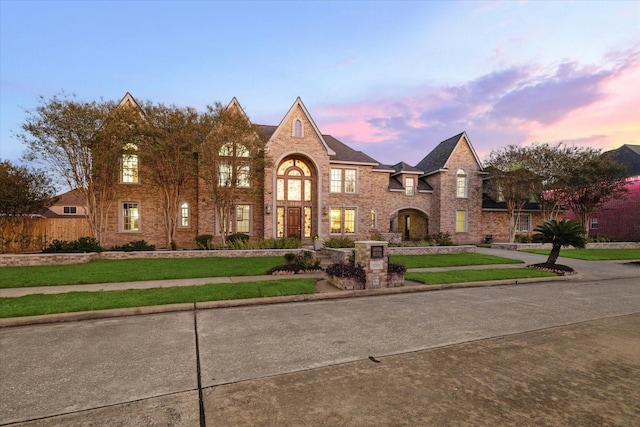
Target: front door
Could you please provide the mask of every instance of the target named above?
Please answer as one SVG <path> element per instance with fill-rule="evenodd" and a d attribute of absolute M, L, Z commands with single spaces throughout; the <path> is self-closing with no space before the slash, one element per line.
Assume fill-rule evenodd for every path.
<path fill-rule="evenodd" d="M 297 207 L 298 208 L 287 208 L 287 232 L 286 237 L 296 237 L 301 239 L 301 208 Z"/>

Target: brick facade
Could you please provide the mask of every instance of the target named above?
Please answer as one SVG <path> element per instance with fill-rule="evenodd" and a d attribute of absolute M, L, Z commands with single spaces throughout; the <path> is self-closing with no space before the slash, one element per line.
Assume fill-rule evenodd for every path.
<path fill-rule="evenodd" d="M 501 235 L 491 220 L 496 215 L 482 211 L 482 166 L 465 132 L 438 144 L 417 167 L 401 164 L 393 166 L 382 164 L 363 153 L 352 149 L 329 135 L 322 135 L 299 97 L 278 126 L 261 126 L 268 138 L 265 150 L 268 166 L 265 171 L 263 188 L 256 192 L 247 191 L 236 203 L 250 205 L 250 236 L 254 239 L 275 237 L 298 233 L 305 245 L 311 245 L 313 235 L 321 240 L 344 235 L 356 240 L 365 240 L 382 233 L 395 232 L 409 239 L 420 239 L 439 233 L 449 233 L 454 244 L 479 244 L 486 234 Z M 144 164 L 140 164 L 138 183 L 119 184 L 117 202 L 112 206 L 109 217 L 107 245 L 118 245 L 142 239 L 160 248 L 165 246 L 162 204 L 158 189 L 154 188 L 145 176 Z M 187 186 L 183 199 L 189 205 L 189 225 L 178 229 L 175 241 L 179 248 L 195 248 L 195 237 L 202 234 L 220 235 L 216 213 L 203 180 L 195 180 Z M 279 167 L 290 160 L 302 162 L 307 166 L 287 178 L 286 198 L 282 199 L 278 189 Z M 337 192 L 331 191 L 332 169 L 347 171 L 344 176 L 355 173 L 355 188 Z M 134 202 L 139 209 L 139 230 L 125 232 L 123 225 L 123 203 Z M 458 170 L 464 171 L 466 178 L 466 191 L 464 197 L 457 197 Z M 465 229 L 456 231 L 456 219 L 460 212 L 465 212 Z M 305 196 L 288 196 L 290 192 L 302 191 Z M 406 187 L 412 179 L 416 187 L 408 192 Z M 335 224 L 342 224 L 332 232 L 332 216 Z M 353 224 L 349 217 L 355 213 Z"/>

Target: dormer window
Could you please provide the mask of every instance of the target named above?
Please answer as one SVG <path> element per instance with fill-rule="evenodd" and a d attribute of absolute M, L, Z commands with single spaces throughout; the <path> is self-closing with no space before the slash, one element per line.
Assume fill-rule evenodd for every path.
<path fill-rule="evenodd" d="M 462 169 L 458 169 L 456 177 L 456 198 L 467 198 L 468 193 L 467 190 L 468 185 L 467 184 L 467 176 L 466 172 Z"/>
<path fill-rule="evenodd" d="M 293 136 L 296 137 L 302 137 L 303 135 L 303 125 L 301 120 L 299 119 L 295 119 L 293 123 Z"/>
<path fill-rule="evenodd" d="M 413 196 L 415 193 L 415 181 L 413 177 L 406 177 L 405 180 L 405 194 L 409 196 Z"/>

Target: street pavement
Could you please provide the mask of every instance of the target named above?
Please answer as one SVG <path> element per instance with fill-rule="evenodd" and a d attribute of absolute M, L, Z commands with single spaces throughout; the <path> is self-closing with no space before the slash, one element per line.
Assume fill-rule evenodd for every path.
<path fill-rule="evenodd" d="M 569 280 L 334 300 L 161 313 L 146 315 L 4 328 L 0 330 L 0 425 L 50 426 L 67 425 L 169 425 L 174 426 L 225 425 L 640 425 L 640 268 L 620 263 L 597 263 L 560 259 L 580 272 Z M 523 257 L 527 263 L 541 262 L 540 256 L 483 249 L 502 256 Z"/>

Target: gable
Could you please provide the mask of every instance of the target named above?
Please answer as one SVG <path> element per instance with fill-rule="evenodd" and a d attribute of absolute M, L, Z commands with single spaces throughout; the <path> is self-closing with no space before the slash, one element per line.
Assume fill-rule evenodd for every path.
<path fill-rule="evenodd" d="M 481 163 L 465 132 L 459 134 L 440 142 L 431 152 L 416 165 L 416 168 L 422 170 L 426 176 L 427 175 L 448 169 L 449 162 L 455 150 L 462 146 L 469 150 L 469 153 L 474 159 L 479 171 L 482 171 Z"/>
<path fill-rule="evenodd" d="M 319 143 L 327 156 L 336 156 L 335 152 L 327 143 L 299 97 L 298 97 L 269 139 L 266 145 L 267 153 L 275 140 L 283 138 L 293 138 L 294 121 L 299 120 L 303 126 L 303 130 L 300 141 L 308 142 L 311 138 Z"/>

